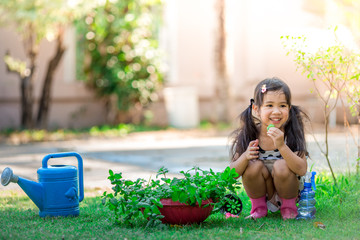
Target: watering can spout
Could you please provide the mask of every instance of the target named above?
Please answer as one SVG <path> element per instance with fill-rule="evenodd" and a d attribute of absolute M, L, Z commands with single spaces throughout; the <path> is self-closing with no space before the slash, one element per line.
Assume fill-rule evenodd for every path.
<path fill-rule="evenodd" d="M 22 178 L 16 175 L 14 175 L 12 170 L 13 169 L 6 167 L 2 173 L 1 178 L 1 183 L 3 186 L 7 186 L 10 182 L 17 183 L 29 197 L 35 204 L 41 211 L 43 208 L 43 202 L 44 190 L 42 184 Z"/>

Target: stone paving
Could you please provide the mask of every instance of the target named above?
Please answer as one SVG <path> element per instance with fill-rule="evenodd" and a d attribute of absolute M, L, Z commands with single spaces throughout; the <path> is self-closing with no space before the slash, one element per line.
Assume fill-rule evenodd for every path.
<path fill-rule="evenodd" d="M 171 172 L 170 176 L 178 176 L 179 170 L 187 170 L 194 166 L 198 166 L 203 169 L 211 168 L 215 171 L 220 171 L 229 165 L 229 142 L 228 133 L 218 133 L 202 131 L 172 130 L 154 132 L 134 133 L 122 138 L 100 138 L 78 139 L 67 141 L 33 143 L 20 145 L 0 144 L 0 172 L 6 167 L 11 167 L 16 175 L 36 181 L 37 177 L 36 170 L 41 167 L 41 162 L 44 156 L 51 153 L 75 151 L 82 155 L 84 168 L 84 184 L 86 189 L 97 189 L 102 190 L 112 187 L 107 179 L 109 168 L 116 172 L 122 172 L 124 177 L 130 179 L 155 177 L 156 170 L 163 166 L 167 167 Z M 340 131 L 330 133 L 330 155 L 333 167 L 337 171 L 348 171 L 348 169 L 354 169 L 357 157 L 357 148 L 351 137 Z M 308 146 L 311 157 L 309 161 L 309 166 L 315 162 L 314 167 L 316 171 L 328 170 L 328 166 L 313 139 L 313 135 L 307 135 Z M 63 164 L 76 165 L 76 158 L 49 159 L 49 165 L 56 164 Z M 0 191 L 8 189 L 21 190 L 17 184 L 10 183 L 7 187 L 0 186 Z M 314 136 L 319 140 L 323 139 L 323 134 L 319 133 Z"/>

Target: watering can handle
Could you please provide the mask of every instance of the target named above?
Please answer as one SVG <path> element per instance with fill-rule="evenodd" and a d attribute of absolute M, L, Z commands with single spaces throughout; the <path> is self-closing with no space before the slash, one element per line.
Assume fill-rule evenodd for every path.
<path fill-rule="evenodd" d="M 43 168 L 47 168 L 48 167 L 47 163 L 50 158 L 55 158 L 72 157 L 76 157 L 78 161 L 78 165 L 79 171 L 78 169 L 79 175 L 79 186 L 80 192 L 79 201 L 80 203 L 83 199 L 84 197 L 84 193 L 83 174 L 83 162 L 82 158 L 79 153 L 73 152 L 65 152 L 63 153 L 57 153 L 49 154 L 44 157 L 42 161 L 42 166 Z"/>

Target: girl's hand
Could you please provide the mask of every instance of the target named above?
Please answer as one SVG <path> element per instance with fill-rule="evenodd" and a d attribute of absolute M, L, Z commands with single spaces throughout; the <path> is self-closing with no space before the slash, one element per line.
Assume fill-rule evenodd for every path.
<path fill-rule="evenodd" d="M 259 157 L 259 146 L 258 148 L 259 140 L 257 139 L 255 140 L 250 142 L 248 147 L 244 154 L 245 154 L 247 160 L 251 160 L 256 159 Z"/>
<path fill-rule="evenodd" d="M 278 149 L 285 144 L 284 139 L 284 133 L 279 129 L 275 127 L 271 127 L 267 132 L 267 134 L 273 141 L 276 148 Z"/>

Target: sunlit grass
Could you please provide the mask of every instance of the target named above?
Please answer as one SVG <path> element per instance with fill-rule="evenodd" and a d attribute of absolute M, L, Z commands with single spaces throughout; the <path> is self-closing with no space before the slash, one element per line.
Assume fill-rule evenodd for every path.
<path fill-rule="evenodd" d="M 124 123 L 116 125 L 106 125 L 94 126 L 89 128 L 69 129 L 44 130 L 42 129 L 39 130 L 35 129 L 30 130 L 26 129 L 19 130 L 17 129 L 8 129 L 0 131 L 0 140 L 7 140 L 8 142 L 15 143 L 41 142 L 46 141 L 58 141 L 74 139 L 78 138 L 99 137 L 124 137 L 131 133 L 138 132 L 158 131 L 167 130 L 175 130 L 168 126 L 159 126 L 140 124 L 122 124 Z M 231 125 L 224 123 L 220 123 L 214 124 L 208 121 L 201 121 L 199 125 L 196 129 L 202 131 L 214 130 L 219 131 L 223 131 L 229 129 Z"/>
<path fill-rule="evenodd" d="M 112 212 L 101 205 L 101 196 L 87 197 L 80 204 L 80 216 L 73 218 L 40 218 L 36 206 L 22 193 L 10 191 L 0 191 L 0 239 L 231 239 L 337 239 L 358 239 L 359 234 L 360 192 L 360 177 L 356 175 L 338 175 L 338 189 L 334 184 L 331 177 L 321 173 L 317 178 L 316 205 L 317 211 L 315 220 L 293 220 L 283 221 L 279 212 L 270 214 L 265 218 L 255 221 L 245 218 L 250 212 L 250 202 L 243 189 L 239 193 L 244 205 L 244 209 L 239 218 L 226 219 L 223 214 L 213 214 L 203 223 L 199 225 L 183 226 L 176 226 L 162 225 L 151 228 L 145 228 L 147 221 L 142 217 L 138 217 L 130 224 L 115 224 Z M 314 222 L 322 222 L 326 227 L 321 229 L 314 226 Z M 95 195 L 92 191 L 90 195 Z"/>
<path fill-rule="evenodd" d="M 119 124 L 114 126 L 108 125 L 94 126 L 90 128 L 72 129 L 41 130 L 34 129 L 30 130 L 25 129 L 23 130 L 11 129 L 7 129 L 0 132 L 0 136 L 13 142 L 18 143 L 34 142 L 51 141 L 56 141 L 67 140 L 76 138 L 95 137 L 123 137 L 133 132 L 156 131 L 162 130 L 166 130 L 168 127 L 154 126 L 141 125 L 129 124 Z"/>

